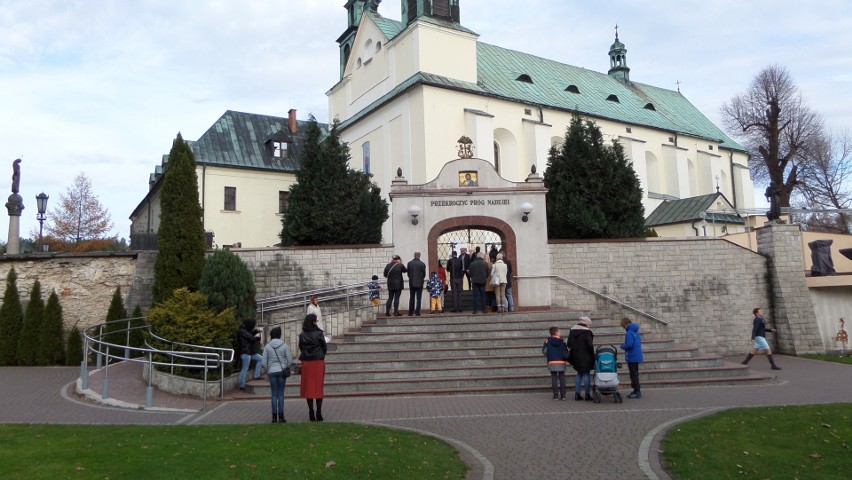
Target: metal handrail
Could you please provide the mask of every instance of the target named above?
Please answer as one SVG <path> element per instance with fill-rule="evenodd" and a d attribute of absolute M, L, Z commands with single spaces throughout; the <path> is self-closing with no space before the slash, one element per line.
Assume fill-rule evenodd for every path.
<path fill-rule="evenodd" d="M 517 276 L 513 277 L 520 280 L 525 279 L 548 278 L 555 278 L 575 286 L 581 289 L 620 306 L 634 312 L 635 313 L 665 325 L 670 323 L 651 314 L 638 309 L 615 298 L 595 290 L 558 275 L 535 275 L 533 276 Z"/>
<path fill-rule="evenodd" d="M 104 368 L 103 386 L 101 395 L 103 399 L 109 399 L 109 368 L 110 360 L 128 361 L 147 364 L 149 371 L 146 399 L 146 407 L 152 408 L 153 388 L 153 366 L 169 367 L 172 374 L 175 368 L 202 369 L 204 373 L 203 404 L 202 409 L 206 409 L 208 380 L 207 373 L 210 368 L 216 366 L 220 367 L 220 396 L 224 398 L 224 365 L 233 361 L 234 357 L 233 349 L 195 345 L 167 340 L 152 333 L 149 325 L 130 326 L 132 322 L 146 317 L 135 317 L 106 322 L 86 328 L 82 332 L 84 340 L 84 357 L 81 363 L 81 371 L 80 376 L 83 390 L 88 390 L 88 352 L 94 353 L 96 360 L 96 369 Z M 144 330 L 147 337 L 144 341 L 146 348 L 130 346 L 130 332 L 134 330 Z M 152 338 L 170 345 L 191 348 L 199 351 L 163 350 L 150 344 L 147 338 Z M 122 345 L 104 341 L 104 336 L 125 333 L 126 344 Z M 120 323 L 126 323 L 126 328 L 105 332 L 105 326 Z M 155 360 L 155 355 L 166 356 L 170 361 Z M 123 354 L 110 353 L 111 348 L 114 351 L 123 351 Z M 140 356 L 133 356 L 130 352 L 139 352 Z"/>
<path fill-rule="evenodd" d="M 369 288 L 363 283 L 333 286 L 262 299 L 257 301 L 257 312 L 260 316 L 260 325 L 266 325 L 266 319 L 264 314 L 280 310 L 302 307 L 306 307 L 310 300 L 310 296 L 317 295 L 321 301 L 326 302 L 347 299 L 347 307 L 340 312 L 332 312 L 327 315 L 360 309 L 363 307 L 353 307 L 348 304 L 348 300 L 354 297 L 360 297 L 369 294 Z M 384 280 L 378 280 L 380 287 L 387 282 Z M 324 293 L 341 292 L 330 295 L 320 296 Z M 276 326 L 287 322 L 277 322 Z"/>

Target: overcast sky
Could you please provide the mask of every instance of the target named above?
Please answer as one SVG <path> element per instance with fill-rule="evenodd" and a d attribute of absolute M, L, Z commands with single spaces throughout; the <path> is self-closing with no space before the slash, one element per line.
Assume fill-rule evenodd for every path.
<path fill-rule="evenodd" d="M 300 120 L 313 113 L 320 122 L 328 122 L 327 92 L 339 79 L 337 37 L 346 29 L 345 0 L 77 0 L 4 0 L 0 13 L 0 192 L 11 192 L 11 162 L 23 158 L 20 192 L 24 199 L 21 234 L 37 231 L 35 196 L 44 190 L 53 208 L 79 171 L 86 173 L 102 203 L 110 210 L 117 236 L 129 236 L 129 215 L 147 193 L 149 176 L 179 131 L 187 139 L 196 140 L 226 109 L 284 117 L 290 108 L 297 109 Z M 461 0 L 461 23 L 479 34 L 481 41 L 602 72 L 609 68 L 608 52 L 618 23 L 620 40 L 627 46 L 631 80 L 665 88 L 678 89 L 717 125 L 721 103 L 746 89 L 759 69 L 774 63 L 786 66 L 810 105 L 836 130 L 852 127 L 852 7 L 847 0 L 754 0 L 675 1 Z M 400 0 L 384 0 L 378 11 L 387 18 L 400 19 Z M 0 214 L 0 238 L 7 239 L 8 214 Z"/>

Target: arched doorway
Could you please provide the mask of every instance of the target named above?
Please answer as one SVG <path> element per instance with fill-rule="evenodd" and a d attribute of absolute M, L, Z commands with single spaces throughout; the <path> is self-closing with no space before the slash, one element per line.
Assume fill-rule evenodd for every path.
<path fill-rule="evenodd" d="M 429 271 L 437 268 L 439 259 L 445 262 L 451 255 L 453 241 L 458 245 L 463 243 L 467 245 L 469 252 L 473 252 L 476 246 L 480 246 L 486 254 L 492 244 L 496 246 L 498 250 L 503 249 L 505 255 L 512 264 L 513 270 L 513 275 L 519 275 L 519 269 L 516 252 L 517 239 L 514 230 L 509 224 L 498 218 L 483 216 L 461 216 L 445 219 L 438 222 L 430 229 L 428 236 L 428 257 L 430 264 L 426 266 Z M 520 298 L 517 282 L 512 282 L 514 299 Z"/>

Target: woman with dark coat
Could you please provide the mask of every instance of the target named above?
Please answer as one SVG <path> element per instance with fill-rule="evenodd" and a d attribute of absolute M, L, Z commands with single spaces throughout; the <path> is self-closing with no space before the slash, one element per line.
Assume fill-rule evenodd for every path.
<path fill-rule="evenodd" d="M 570 349 L 570 357 L 569 361 L 576 372 L 575 383 L 575 400 L 579 401 L 583 399 L 580 393 L 581 387 L 585 381 L 585 400 L 592 401 L 590 378 L 590 371 L 594 368 L 595 362 L 595 354 L 593 342 L 593 333 L 590 328 L 592 323 L 590 317 L 580 317 L 577 325 L 573 326 L 570 330 L 568 338 L 568 345 Z"/>
<path fill-rule="evenodd" d="M 303 322 L 298 344 L 300 352 L 301 370 L 300 396 L 307 399 L 310 421 L 323 421 L 322 406 L 324 395 L 324 381 L 326 366 L 324 361 L 327 350 L 327 345 L 323 331 L 317 326 L 318 320 L 315 314 L 307 314 Z M 314 408 L 314 400 L 316 400 L 316 414 Z"/>

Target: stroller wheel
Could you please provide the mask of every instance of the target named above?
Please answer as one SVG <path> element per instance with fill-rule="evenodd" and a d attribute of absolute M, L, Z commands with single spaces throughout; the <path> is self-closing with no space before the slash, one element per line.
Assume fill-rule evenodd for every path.
<path fill-rule="evenodd" d="M 601 396 L 600 392 L 596 391 L 595 391 L 593 395 L 593 402 L 596 403 L 601 403 Z"/>
<path fill-rule="evenodd" d="M 623 403 L 623 398 L 621 394 L 622 393 L 616 392 L 614 396 L 615 396 L 615 403 Z"/>

